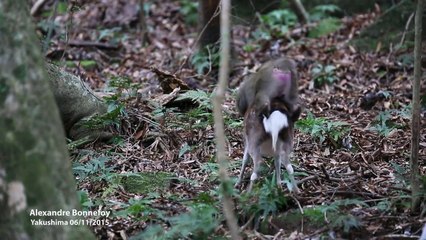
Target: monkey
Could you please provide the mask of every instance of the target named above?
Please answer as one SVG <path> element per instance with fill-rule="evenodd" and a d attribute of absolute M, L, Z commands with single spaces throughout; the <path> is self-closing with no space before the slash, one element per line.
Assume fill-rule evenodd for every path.
<path fill-rule="evenodd" d="M 273 99 L 278 100 L 285 104 L 288 109 L 289 117 L 293 122 L 297 120 L 300 115 L 301 111 L 298 101 L 298 75 L 295 62 L 288 58 L 284 57 L 269 61 L 262 65 L 256 73 L 250 75 L 242 84 L 239 90 L 237 98 L 237 107 L 240 114 L 244 115 L 248 108 L 254 105 L 254 109 L 260 114 L 268 117 L 271 111 L 271 102 Z"/>

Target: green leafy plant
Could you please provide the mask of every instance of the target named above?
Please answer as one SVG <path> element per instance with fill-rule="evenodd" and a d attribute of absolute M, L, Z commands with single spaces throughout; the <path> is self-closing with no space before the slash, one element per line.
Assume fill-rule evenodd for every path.
<path fill-rule="evenodd" d="M 77 192 L 80 204 L 83 208 L 83 210 L 89 210 L 90 208 L 94 206 L 94 204 L 90 198 L 87 192 L 87 191 L 80 190 L 78 191 Z"/>
<path fill-rule="evenodd" d="M 412 118 L 412 105 L 410 104 L 405 106 L 401 109 L 395 110 L 395 113 L 404 119 L 408 119 L 408 120 Z M 390 95 L 388 92 L 384 91 L 382 92 L 387 95 L 384 96 L 389 99 Z"/>
<path fill-rule="evenodd" d="M 194 108 L 187 112 L 187 114 L 181 117 L 186 118 L 181 120 L 183 121 L 190 122 L 192 128 L 205 128 L 213 124 L 213 120 L 211 98 L 211 94 L 204 91 L 197 89 L 199 90 L 190 90 L 184 93 L 177 97 L 175 101 L 190 100 L 198 104 L 198 107 Z"/>
<path fill-rule="evenodd" d="M 191 205 L 188 213 L 181 214 L 167 219 L 170 224 L 170 228 L 167 230 L 163 229 L 160 225 L 155 225 L 148 227 L 148 229 L 142 233 L 134 237 L 134 239 L 206 239 L 211 236 L 214 230 L 222 219 L 217 208 L 209 204 L 200 203 L 196 203 Z"/>
<path fill-rule="evenodd" d="M 197 1 L 187 0 L 181 0 L 181 6 L 180 11 L 182 15 L 183 15 L 186 23 L 190 25 L 196 25 L 198 21 L 198 3 Z"/>
<path fill-rule="evenodd" d="M 37 23 L 37 27 L 44 33 L 48 33 L 51 28 L 52 30 L 50 31 L 59 32 L 60 32 L 60 26 L 58 22 L 52 21 L 48 19 L 44 19 Z M 49 40 L 51 39 L 47 39 L 45 40 Z"/>
<path fill-rule="evenodd" d="M 148 100 L 148 104 L 153 111 L 151 113 L 155 119 L 159 120 L 171 115 L 178 117 L 180 116 L 180 113 L 179 113 L 177 108 L 171 107 L 166 107 L 160 103 L 156 101 L 152 101 Z M 152 122 L 152 124 L 157 124 L 154 122 Z"/>
<path fill-rule="evenodd" d="M 279 37 L 284 35 L 289 32 L 289 27 L 290 27 L 294 26 L 297 22 L 297 16 L 292 12 L 286 9 L 279 9 L 281 10 L 276 10 L 272 11 L 267 14 L 263 15 L 260 16 L 260 20 L 266 28 L 267 29 L 263 29 L 271 34 L 270 35 Z"/>
<path fill-rule="evenodd" d="M 120 101 L 119 97 L 115 95 L 109 97 L 105 97 L 104 99 L 107 104 L 107 113 L 100 115 L 93 116 L 93 117 L 85 122 L 85 125 L 90 128 L 94 129 L 101 128 L 107 126 L 113 125 L 119 128 L 121 123 L 121 117 L 126 114 L 125 107 L 124 103 Z"/>
<path fill-rule="evenodd" d="M 137 91 L 140 87 L 140 84 L 136 83 L 133 83 L 131 79 L 126 77 L 111 77 L 111 78 L 105 91 L 113 92 L 113 94 L 109 96 L 103 97 L 107 105 L 107 113 L 98 116 L 94 116 L 85 123 L 89 128 L 101 128 L 107 126 L 113 125 L 117 128 L 119 128 L 121 123 L 121 118 L 126 115 L 125 103 L 128 99 L 136 97 Z"/>
<path fill-rule="evenodd" d="M 195 68 L 198 74 L 204 74 L 208 72 L 210 72 L 210 70 L 214 68 L 218 68 L 219 64 L 220 56 L 219 51 L 219 47 L 210 45 L 209 45 L 205 47 L 205 48 L 198 51 L 193 55 L 191 59 L 191 63 Z"/>
<path fill-rule="evenodd" d="M 95 157 L 93 158 L 89 161 L 85 163 L 74 163 L 73 170 L 74 174 L 76 175 L 78 180 L 82 180 L 86 178 L 86 177 L 93 176 L 98 180 L 106 179 L 110 179 L 112 174 L 112 167 L 108 167 L 107 164 L 110 160 L 111 159 L 105 156 L 100 156 L 102 157 Z"/>
<path fill-rule="evenodd" d="M 338 7 L 338 6 L 331 4 L 327 4 L 323 5 L 320 5 L 313 8 L 310 12 L 309 16 L 312 22 L 313 21 L 317 21 L 322 19 L 331 17 L 332 16 L 337 14 L 341 14 L 342 12 L 341 8 Z"/>
<path fill-rule="evenodd" d="M 225 115 L 224 120 L 226 126 L 230 129 L 234 129 L 234 128 L 238 129 L 242 129 L 243 127 L 243 120 L 241 119 L 237 119 L 234 117 L 230 117 L 227 115 Z"/>
<path fill-rule="evenodd" d="M 92 70 L 96 69 L 97 65 L 97 62 L 94 60 L 83 60 L 78 63 L 82 66 L 80 67 L 82 67 L 87 70 Z"/>
<path fill-rule="evenodd" d="M 256 44 L 247 44 L 243 46 L 243 50 L 246 52 L 251 53 L 249 52 L 254 52 L 255 50 L 260 48 L 260 46 Z"/>
<path fill-rule="evenodd" d="M 206 92 L 199 89 L 195 90 L 189 90 L 184 93 L 179 95 L 176 99 L 176 101 L 185 100 L 190 100 L 194 102 L 198 103 L 200 108 L 211 110 L 212 109 L 211 98 L 211 94 Z"/>
<path fill-rule="evenodd" d="M 99 41 L 106 41 L 110 43 L 111 44 L 118 44 L 124 42 L 129 37 L 125 34 L 123 34 L 122 29 L 121 27 L 115 27 L 113 28 L 103 29 L 99 30 L 98 42 Z"/>
<path fill-rule="evenodd" d="M 246 193 L 242 194 L 240 199 L 241 203 L 239 204 L 242 208 L 244 215 L 250 216 L 254 214 L 255 218 L 270 216 L 268 215 L 279 213 L 277 212 L 287 206 L 287 199 L 280 187 L 276 187 L 275 178 L 273 177 L 269 179 L 265 179 L 260 187 L 261 188 L 254 188 L 250 193 Z"/>
<path fill-rule="evenodd" d="M 332 219 L 331 226 L 334 227 L 343 229 L 344 232 L 348 233 L 351 229 L 360 227 L 362 225 L 360 221 L 354 216 L 351 214 L 340 214 L 342 215 L 338 215 L 335 219 Z"/>
<path fill-rule="evenodd" d="M 185 142 L 185 144 L 180 148 L 178 156 L 179 158 L 183 156 L 186 153 L 192 150 L 192 147 L 187 144 L 189 143 Z"/>
<path fill-rule="evenodd" d="M 342 23 L 340 19 L 336 18 L 325 18 L 318 22 L 318 24 L 310 30 L 308 36 L 312 38 L 316 38 L 320 37 L 325 36 L 338 30 L 342 27 Z"/>
<path fill-rule="evenodd" d="M 383 111 L 379 113 L 379 114 L 373 121 L 373 125 L 374 126 L 370 127 L 370 130 L 378 132 L 381 135 L 387 137 L 393 130 L 397 128 L 397 125 L 391 121 L 392 117 L 392 111 L 386 110 L 388 111 Z"/>
<path fill-rule="evenodd" d="M 68 3 L 64 1 L 60 1 L 57 3 L 56 10 L 56 14 L 58 15 L 62 15 L 66 13 L 67 13 L 68 5 Z M 53 8 L 52 9 L 45 11 L 44 10 L 41 14 L 42 17 L 48 17 L 52 16 L 55 11 Z"/>
<path fill-rule="evenodd" d="M 314 82 L 314 86 L 318 88 L 326 84 L 332 84 L 337 78 L 335 74 L 336 67 L 332 65 L 328 65 L 324 66 L 321 64 L 317 64 L 312 68 L 311 72 L 312 78 Z"/>
<path fill-rule="evenodd" d="M 263 26 L 259 26 L 261 27 L 256 28 L 251 34 L 254 39 L 259 40 L 271 40 L 272 38 L 270 31 L 265 27 Z"/>
<path fill-rule="evenodd" d="M 330 223 L 331 226 L 337 228 L 343 228 L 344 232 L 348 232 L 353 228 L 357 228 L 361 226 L 361 222 L 357 218 L 351 214 L 345 213 L 342 209 L 355 205 L 365 207 L 369 207 L 366 203 L 360 200 L 356 199 L 345 199 L 343 200 L 338 200 L 330 204 L 328 204 L 306 208 L 304 210 L 304 214 L 309 220 L 313 221 L 317 224 L 323 224 Z M 325 216 L 327 216 L 328 221 L 326 221 Z"/>
<path fill-rule="evenodd" d="M 404 166 L 394 162 L 391 162 L 391 165 L 394 170 L 396 179 L 404 186 L 406 186 L 410 184 L 410 177 L 409 166 Z"/>
<path fill-rule="evenodd" d="M 152 203 L 155 199 L 146 198 L 142 199 L 138 199 L 132 198 L 133 199 L 129 199 L 128 203 L 124 203 L 122 206 L 122 210 L 120 210 L 114 213 L 115 216 L 123 217 L 127 217 L 129 216 L 133 218 L 137 219 L 141 221 L 146 221 L 154 217 L 156 218 L 165 220 L 166 218 L 164 213 L 160 210 L 153 207 L 152 208 Z"/>
<path fill-rule="evenodd" d="M 308 112 L 306 119 L 301 119 L 296 122 L 296 128 L 302 132 L 311 135 L 314 139 L 319 140 L 319 143 L 323 143 L 327 139 L 333 142 L 337 146 L 337 142 L 343 139 L 343 137 L 351 130 L 347 123 L 338 121 L 330 121 L 325 118 L 321 117 L 316 118 L 311 112 Z"/>

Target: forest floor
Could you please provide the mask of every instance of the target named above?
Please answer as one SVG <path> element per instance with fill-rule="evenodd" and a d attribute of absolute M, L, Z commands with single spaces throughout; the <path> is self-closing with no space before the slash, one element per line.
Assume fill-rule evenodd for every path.
<path fill-rule="evenodd" d="M 211 105 L 208 100 L 217 80 L 217 71 L 213 69 L 202 74 L 197 73 L 197 68 L 210 67 L 200 55 L 196 53 L 197 31 L 195 26 L 185 22 L 182 1 L 148 1 L 146 17 L 150 42 L 144 45 L 138 28 L 138 1 L 117 1 L 93 1 L 71 11 L 61 11 L 59 6 L 46 56 L 84 79 L 90 87 L 108 97 L 109 108 L 123 114 L 112 120 L 119 135 L 112 143 L 92 144 L 71 151 L 82 202 L 85 208 L 109 210 L 113 212 L 107 225 L 94 226 L 93 230 L 100 239 L 123 239 L 147 231 L 138 239 L 178 239 L 220 239 L 229 234 L 221 213 Z M 419 236 L 424 222 L 419 213 L 410 213 L 409 181 L 411 80 L 413 73 L 413 64 L 405 61 L 412 51 L 377 48 L 376 52 L 360 53 L 350 44 L 350 40 L 358 35 L 361 29 L 375 21 L 377 13 L 367 13 L 343 18 L 341 30 L 320 38 L 308 38 L 309 26 L 295 26 L 284 37 L 273 37 L 269 40 L 253 37 L 257 26 L 250 23 L 233 25 L 233 65 L 224 109 L 228 152 L 230 161 L 229 173 L 234 181 L 238 175 L 243 152 L 242 121 L 235 108 L 235 90 L 243 79 L 271 57 L 286 56 L 297 60 L 300 75 L 299 90 L 304 111 L 296 129 L 292 160 L 301 192 L 295 196 L 290 194 L 285 186 L 283 190 L 274 187 L 267 167 L 262 179 L 252 194 L 234 192 L 235 209 L 245 239 L 305 239 L 309 238 L 364 239 L 368 238 L 385 239 Z M 166 86 L 158 84 L 167 76 L 182 79 L 190 88 L 203 90 L 186 96 L 199 101 L 172 101 L 175 92 L 169 93 Z M 39 33 L 46 33 L 52 14 L 46 14 L 36 18 Z M 129 178 L 138 182 L 136 173 L 154 173 L 135 190 L 128 186 Z M 421 174 L 425 174 L 424 165 L 426 140 L 423 120 L 420 147 Z M 49 1 L 42 9 L 51 11 L 54 1 Z M 318 75 L 314 74 L 322 65 L 323 71 Z M 154 181 L 154 188 L 148 187 Z"/>

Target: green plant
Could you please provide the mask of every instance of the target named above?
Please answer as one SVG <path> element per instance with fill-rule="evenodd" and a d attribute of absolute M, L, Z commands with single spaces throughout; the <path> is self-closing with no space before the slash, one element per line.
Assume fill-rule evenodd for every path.
<path fill-rule="evenodd" d="M 294 26 L 297 22 L 297 16 L 292 12 L 286 9 L 279 9 L 281 10 L 276 10 L 272 11 L 267 14 L 263 15 L 260 16 L 260 20 L 262 24 L 266 27 L 265 31 L 270 33 L 270 35 L 279 37 L 284 35 L 288 33 L 290 27 Z"/>
<path fill-rule="evenodd" d="M 315 139 L 319 140 L 319 143 L 323 143 L 327 139 L 333 142 L 335 146 L 337 146 L 337 142 L 343 139 L 343 137 L 351 130 L 347 123 L 338 121 L 330 121 L 325 118 L 321 117 L 316 118 L 311 112 L 308 112 L 306 119 L 301 119 L 296 122 L 296 128 L 302 132 L 311 135 Z"/>
<path fill-rule="evenodd" d="M 311 29 L 310 30 L 308 36 L 312 38 L 316 38 L 320 37 L 325 36 L 338 30 L 342 27 L 342 23 L 340 19 L 334 18 L 327 18 L 320 21 L 319 21 L 317 25 Z"/>
<path fill-rule="evenodd" d="M 189 90 L 184 93 L 179 95 L 176 99 L 175 101 L 188 100 L 190 100 L 199 104 L 199 107 L 206 110 L 210 110 L 212 109 L 211 98 L 211 94 L 206 92 L 199 89 L 195 90 Z"/>
<path fill-rule="evenodd" d="M 101 128 L 107 126 L 113 125 L 119 128 L 121 123 L 121 118 L 126 115 L 125 103 L 128 99 L 136 97 L 137 91 L 140 87 L 140 83 L 133 83 L 131 79 L 126 77 L 111 77 L 107 87 L 106 86 L 106 91 L 113 92 L 113 94 L 109 96 L 103 97 L 107 105 L 107 113 L 101 115 L 95 116 L 88 120 L 85 124 L 90 128 Z"/>
<path fill-rule="evenodd" d="M 183 146 L 180 148 L 178 156 L 179 158 L 183 156 L 186 153 L 192 150 L 192 149 L 191 145 L 190 147 L 186 141 Z"/>
<path fill-rule="evenodd" d="M 166 219 L 164 212 L 153 207 L 152 208 L 153 199 L 139 199 L 131 198 L 133 199 L 129 199 L 128 203 L 123 204 L 122 207 L 123 209 L 118 211 L 113 214 L 116 216 L 123 217 L 127 217 L 129 216 L 133 218 L 137 219 L 141 221 L 146 221 L 154 217 L 164 220 Z"/>
<path fill-rule="evenodd" d="M 77 162 L 73 164 L 73 173 L 77 176 L 77 180 L 81 181 L 88 177 L 89 177 L 97 181 L 104 180 L 110 183 L 118 175 L 112 172 L 113 167 L 107 166 L 107 164 L 111 159 L 105 156 L 101 156 L 99 157 L 94 157 L 89 161 L 85 163 L 79 163 Z"/>
<path fill-rule="evenodd" d="M 50 17 L 54 15 L 52 14 L 56 11 L 56 15 L 62 15 L 66 13 L 67 13 L 68 3 L 64 1 L 58 1 L 57 5 L 56 6 L 56 10 L 54 10 L 53 8 L 49 10 L 43 11 L 41 14 L 42 17 Z"/>
<path fill-rule="evenodd" d="M 125 107 L 124 103 L 120 101 L 118 96 L 112 96 L 108 97 L 103 98 L 107 104 L 107 112 L 104 114 L 100 115 L 96 115 L 91 118 L 85 122 L 85 125 L 89 128 L 94 129 L 101 128 L 107 126 L 113 125 L 119 128 L 121 123 L 121 117 L 126 114 Z"/>
<path fill-rule="evenodd" d="M 399 110 L 395 110 L 396 114 L 403 118 L 404 119 L 408 119 L 408 120 L 412 118 L 412 105 L 410 104 L 403 107 L 403 108 Z M 384 91 L 382 92 L 387 95 L 384 96 L 387 98 L 391 97 L 390 96 L 390 94 Z"/>
<path fill-rule="evenodd" d="M 126 98 L 131 97 L 135 97 L 138 89 L 140 88 L 140 84 L 138 83 L 133 83 L 131 79 L 127 77 L 117 76 L 112 76 L 108 82 L 107 91 L 113 91 L 118 95 L 121 97 Z"/>
<path fill-rule="evenodd" d="M 211 94 L 204 91 L 197 89 L 199 90 L 190 90 L 184 93 L 177 97 L 176 101 L 186 100 L 190 100 L 196 103 L 198 103 L 198 107 L 192 109 L 188 111 L 186 115 L 180 116 L 180 117 L 185 119 L 181 121 L 191 122 L 191 128 L 205 128 L 213 124 L 213 120 L 211 98 Z"/>
<path fill-rule="evenodd" d="M 374 126 L 370 127 L 370 130 L 378 132 L 381 135 L 387 137 L 393 130 L 397 128 L 397 125 L 392 122 L 394 121 L 391 121 L 392 115 L 392 111 L 386 110 L 388 111 L 383 111 L 379 113 L 379 114 L 373 121 L 373 125 Z"/>
<path fill-rule="evenodd" d="M 225 125 L 230 129 L 235 129 L 233 128 L 242 129 L 243 127 L 243 123 L 244 123 L 242 119 L 238 119 L 234 117 L 226 115 L 225 114 L 224 119 Z"/>
<path fill-rule="evenodd" d="M 208 176 L 210 181 L 216 181 L 219 177 L 219 168 L 218 163 L 214 162 L 207 162 L 201 165 L 201 170 Z"/>
<path fill-rule="evenodd" d="M 79 62 L 81 63 L 80 64 L 84 69 L 89 70 L 94 70 L 97 66 L 97 62 L 93 60 L 83 60 Z"/>
<path fill-rule="evenodd" d="M 410 184 L 410 176 L 409 167 L 407 164 L 406 166 L 400 165 L 394 162 L 391 162 L 391 165 L 394 170 L 395 176 L 396 179 L 404 186 L 406 186 Z"/>
<path fill-rule="evenodd" d="M 362 224 L 356 217 L 351 214 L 345 213 L 341 208 L 346 208 L 355 205 L 365 207 L 369 207 L 366 203 L 360 200 L 356 199 L 345 199 L 343 200 L 338 200 L 328 205 L 327 204 L 319 206 L 310 207 L 304 209 L 304 214 L 309 220 L 313 221 L 317 224 L 326 224 L 328 221 L 332 227 L 338 228 L 342 228 L 346 232 L 353 228 L 357 228 Z"/>
<path fill-rule="evenodd" d="M 327 4 L 323 5 L 320 5 L 313 8 L 310 12 L 309 16 L 311 20 L 312 21 L 316 21 L 333 16 L 334 15 L 342 13 L 342 9 L 337 6 L 332 4 Z"/>
<path fill-rule="evenodd" d="M 362 225 L 360 221 L 354 216 L 351 214 L 340 214 L 342 215 L 338 215 L 335 219 L 332 220 L 331 225 L 332 227 L 339 228 L 343 228 L 343 231 L 347 233 L 351 230 L 351 229 L 360 227 Z"/>
<path fill-rule="evenodd" d="M 186 23 L 190 25 L 196 25 L 198 21 L 198 3 L 197 1 L 189 0 L 181 0 L 181 6 L 180 11 L 182 15 L 183 15 Z"/>
<path fill-rule="evenodd" d="M 250 216 L 254 215 L 257 220 L 260 217 L 266 217 L 272 214 L 276 214 L 280 210 L 287 206 L 287 198 L 284 194 L 281 188 L 277 187 L 275 177 L 265 180 L 259 188 L 255 188 L 249 193 L 245 193 L 241 195 L 239 204 L 242 208 L 244 215 Z"/>
<path fill-rule="evenodd" d="M 116 44 L 124 42 L 128 37 L 128 36 L 122 33 L 122 28 L 120 27 L 114 27 L 112 28 L 99 30 L 99 31 L 98 41 L 107 41 L 111 44 Z"/>
<path fill-rule="evenodd" d="M 37 23 L 37 27 L 44 33 L 48 33 L 51 28 L 52 30 L 50 31 L 59 32 L 60 32 L 60 26 L 58 22 L 52 21 L 48 19 L 44 19 Z M 47 40 L 51 40 L 49 39 L 44 39 Z"/>
<path fill-rule="evenodd" d="M 243 46 L 243 50 L 246 52 L 251 53 L 249 52 L 254 52 L 255 50 L 260 48 L 260 46 L 256 44 L 247 44 Z"/>
<path fill-rule="evenodd" d="M 153 115 L 154 119 L 159 120 L 171 115 L 178 117 L 180 116 L 180 113 L 178 112 L 178 108 L 172 107 L 166 107 L 160 103 L 156 101 L 154 101 L 148 100 L 148 104 L 151 109 L 153 109 L 154 110 L 150 113 Z M 156 124 L 155 122 L 151 122 L 152 124 Z"/>
<path fill-rule="evenodd" d="M 189 207 L 190 209 L 188 213 L 181 214 L 167 219 L 170 225 L 168 230 L 163 229 L 160 225 L 154 225 L 149 227 L 142 233 L 134 237 L 134 239 L 206 239 L 211 236 L 214 230 L 222 219 L 217 208 L 209 204 L 199 203 L 194 203 Z"/>
<path fill-rule="evenodd" d="M 332 65 L 328 65 L 324 66 L 322 64 L 318 64 L 313 67 L 311 72 L 312 78 L 314 82 L 314 86 L 318 88 L 326 84 L 331 84 L 337 79 L 335 74 L 336 67 Z"/>
<path fill-rule="evenodd" d="M 259 40 L 271 40 L 272 37 L 271 34 L 267 28 L 263 26 L 261 26 L 255 29 L 251 34 L 254 39 Z"/>
<path fill-rule="evenodd" d="M 80 204 L 83 208 L 83 210 L 89 210 L 90 208 L 94 206 L 94 204 L 90 198 L 87 192 L 87 191 L 80 190 L 78 191 L 77 192 Z"/>
<path fill-rule="evenodd" d="M 220 56 L 219 47 L 210 45 L 209 45 L 202 49 L 201 49 L 194 54 L 191 59 L 191 63 L 195 68 L 198 74 L 202 74 L 210 72 L 212 68 L 218 68 L 219 64 Z"/>

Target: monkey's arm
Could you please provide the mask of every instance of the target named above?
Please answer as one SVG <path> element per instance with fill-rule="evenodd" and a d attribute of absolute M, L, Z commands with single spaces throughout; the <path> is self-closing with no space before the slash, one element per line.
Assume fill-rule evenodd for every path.
<path fill-rule="evenodd" d="M 252 76 L 250 76 L 247 80 L 246 79 L 240 87 L 240 88 L 238 92 L 237 99 L 237 106 L 239 113 L 243 116 L 244 116 L 246 111 L 247 111 L 248 107 L 252 105 L 254 101 L 256 93 L 256 78 Z"/>
<path fill-rule="evenodd" d="M 241 89 L 237 97 L 237 108 L 240 114 L 240 115 L 244 116 L 245 113 L 248 107 L 247 100 L 245 94 L 241 92 Z"/>

